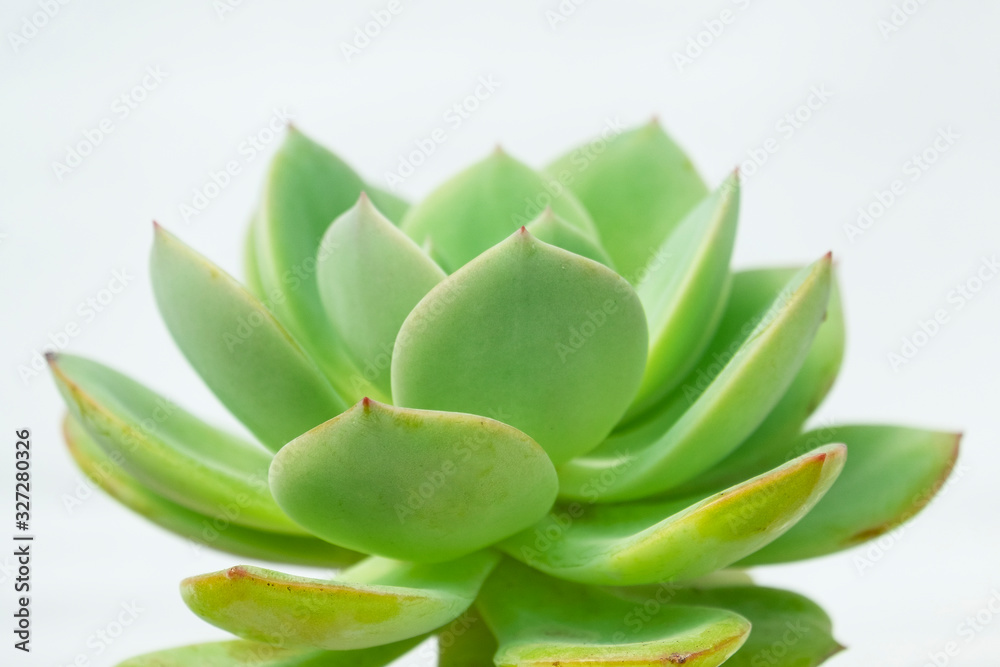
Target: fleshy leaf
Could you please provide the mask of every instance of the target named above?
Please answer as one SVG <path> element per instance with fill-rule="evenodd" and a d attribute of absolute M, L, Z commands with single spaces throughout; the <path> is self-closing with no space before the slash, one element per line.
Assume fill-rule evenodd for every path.
<path fill-rule="evenodd" d="M 568 152 L 548 167 L 546 172 L 573 191 L 591 215 L 597 228 L 602 246 L 607 250 L 619 271 L 633 283 L 638 282 L 657 249 L 686 214 L 708 194 L 708 190 L 688 158 L 655 121 L 606 139 L 602 138 Z"/>
<path fill-rule="evenodd" d="M 309 648 L 289 648 L 242 640 L 200 644 L 164 650 L 135 657 L 121 663 L 116 667 L 384 667 L 414 647 L 419 642 L 419 638 L 369 648 L 345 651 L 327 651 Z"/>
<path fill-rule="evenodd" d="M 134 479 L 112 457 L 108 455 L 76 421 L 68 417 L 64 420 L 64 435 L 69 451 L 79 467 L 86 476 L 121 504 L 159 526 L 188 539 L 231 554 L 270 561 L 330 567 L 337 567 L 354 563 L 365 556 L 311 537 L 283 534 L 250 528 L 239 524 L 239 507 L 235 503 L 230 506 L 232 517 L 215 518 L 190 510 L 151 491 Z"/>
<path fill-rule="evenodd" d="M 820 404 L 834 383 L 842 362 L 845 344 L 845 329 L 839 292 L 835 279 L 831 284 L 830 298 L 825 318 L 817 332 L 805 361 L 792 383 L 761 425 L 729 455 L 710 469 L 678 488 L 671 490 L 671 495 L 687 495 L 702 491 L 711 492 L 765 471 L 789 459 L 789 443 L 796 438 L 806 420 Z M 742 322 L 762 313 L 788 280 L 794 276 L 796 269 L 765 269 L 735 273 L 728 315 L 717 339 L 728 345 L 742 336 L 732 328 L 735 322 Z M 723 349 L 716 341 L 711 348 Z"/>
<path fill-rule="evenodd" d="M 777 563 L 816 557 L 858 545 L 886 533 L 914 516 L 931 500 L 947 479 L 958 456 L 960 434 L 890 426 L 839 426 L 806 433 L 789 445 L 789 452 L 831 441 L 846 443 L 850 453 L 848 462 L 841 476 L 825 498 L 797 525 L 779 539 L 743 561 L 745 565 Z"/>
<path fill-rule="evenodd" d="M 262 449 L 204 423 L 169 400 L 154 393 L 126 376 L 93 361 L 69 355 L 53 356 L 48 361 L 54 377 L 72 415 L 110 456 L 142 484 L 162 496 L 197 512 L 228 520 L 235 504 L 241 525 L 282 533 L 302 534 L 302 530 L 286 516 L 273 500 L 266 484 L 270 455 Z"/>
<path fill-rule="evenodd" d="M 601 442 L 627 408 L 642 377 L 646 350 L 646 324 L 639 299 L 625 280 L 602 265 L 536 240 L 523 228 L 435 287 L 406 319 L 398 336 L 392 362 L 392 394 L 398 404 L 414 408 L 443 410 L 490 416 L 520 429 L 537 441 L 557 464 L 589 450 Z"/>
<path fill-rule="evenodd" d="M 437 633 L 439 653 L 438 667 L 494 667 L 493 658 L 498 648 L 497 640 L 476 609 L 473 607 L 464 614 Z"/>
<path fill-rule="evenodd" d="M 157 225 L 151 261 L 152 284 L 159 309 L 176 343 L 191 364 L 220 400 L 272 451 L 276 451 L 293 438 L 343 411 L 347 407 L 310 358 L 260 301 L 222 270 Z"/>
<path fill-rule="evenodd" d="M 554 468 L 543 450 L 523 432 L 497 421 L 473 415 L 396 408 L 365 399 L 347 412 L 296 439 L 279 452 L 272 463 L 270 485 L 278 504 L 298 523 L 328 541 L 365 552 L 420 562 L 444 561 L 481 549 L 532 524 L 547 513 L 557 495 L 558 483 Z"/>
<path fill-rule="evenodd" d="M 452 178 L 411 209 L 400 227 L 422 246 L 429 241 L 432 255 L 447 272 L 452 272 L 503 240 L 519 227 L 527 224 L 548 206 L 564 220 L 595 240 L 596 234 L 588 213 L 564 186 L 545 177 L 498 149 L 485 159 Z"/>
<path fill-rule="evenodd" d="M 368 392 L 354 393 L 351 381 L 358 379 L 354 369 L 328 322 L 320 298 L 316 275 L 321 238 L 332 222 L 355 204 L 365 186 L 360 176 L 337 156 L 311 140 L 294 127 L 289 127 L 286 139 L 273 160 L 267 177 L 262 203 L 255 219 L 253 236 L 260 278 L 271 307 L 281 322 L 319 365 L 341 395 L 352 402 Z"/>
<path fill-rule="evenodd" d="M 710 341 L 723 310 L 730 282 L 729 265 L 735 240 L 739 206 L 739 176 L 734 174 L 699 205 L 674 229 L 658 253 L 659 261 L 649 267 L 636 289 L 646 313 L 649 330 L 649 350 L 646 372 L 630 413 L 636 415 L 656 403 L 678 384 L 697 362 L 698 357 Z"/>
<path fill-rule="evenodd" d="M 567 497 L 607 502 L 639 498 L 661 493 L 702 473 L 730 453 L 759 426 L 793 380 L 804 361 L 827 307 L 831 278 L 829 254 L 795 276 L 763 315 L 743 322 L 744 339 L 733 342 L 722 357 L 711 348 L 683 383 L 650 418 L 612 436 L 587 456 L 573 460 L 559 469 L 562 494 Z"/>
<path fill-rule="evenodd" d="M 244 244 L 243 266 L 245 278 L 244 283 L 246 287 L 253 295 L 262 300 L 267 298 L 266 292 L 261 279 L 256 253 L 255 230 L 256 222 L 256 214 L 255 214 L 248 229 Z"/>
<path fill-rule="evenodd" d="M 847 449 L 842 445 L 830 445 L 804 455 L 768 473 L 711 496 L 662 501 L 644 501 L 614 505 L 583 505 L 576 503 L 560 506 L 535 526 L 498 545 L 503 551 L 539 570 L 564 579 L 597 585 L 636 585 L 657 582 L 689 580 L 726 567 L 776 539 L 806 514 L 832 485 L 844 464 Z"/>
<path fill-rule="evenodd" d="M 352 361 L 366 379 L 380 391 L 379 398 L 388 400 L 391 395 L 390 360 L 396 336 L 405 318 L 430 289 L 446 277 L 443 271 L 407 236 L 377 210 L 363 193 L 357 204 L 333 223 L 324 235 L 317 275 L 323 303 L 330 320 Z M 366 388 L 362 382 L 355 390 L 362 391 Z"/>
<path fill-rule="evenodd" d="M 613 269 L 612 261 L 603 248 L 583 232 L 574 227 L 554 213 L 550 207 L 528 225 L 527 230 L 539 240 L 600 263 Z"/>
<path fill-rule="evenodd" d="M 599 667 L 663 667 L 667 665 L 684 665 L 688 667 L 713 667 L 722 663 L 740 647 L 750 631 L 750 624 L 742 617 L 726 610 L 672 605 L 662 606 L 655 615 L 645 616 L 640 623 L 633 613 L 634 604 L 601 590 L 551 579 L 506 559 L 484 585 L 477 607 L 500 642 L 495 664 L 501 667 L 553 667 L 579 665 Z"/>
<path fill-rule="evenodd" d="M 428 633 L 462 614 L 472 603 L 483 581 L 495 565 L 498 556 L 487 552 L 479 552 L 459 560 L 431 566 L 410 564 L 373 557 L 361 562 L 331 581 L 304 578 L 249 566 L 237 566 L 227 570 L 186 579 L 180 586 L 184 602 L 201 618 L 244 639 L 289 647 L 305 646 L 333 650 L 361 649 L 396 642 Z"/>
<path fill-rule="evenodd" d="M 750 636 L 740 649 L 725 663 L 726 667 L 815 667 L 843 648 L 832 636 L 832 626 L 829 616 L 816 604 L 803 596 L 784 590 L 747 585 L 716 587 L 643 586 L 615 589 L 614 593 L 636 603 L 635 615 L 650 613 L 645 607 L 652 601 L 659 604 L 673 604 L 724 609 L 745 617 L 752 625 Z"/>

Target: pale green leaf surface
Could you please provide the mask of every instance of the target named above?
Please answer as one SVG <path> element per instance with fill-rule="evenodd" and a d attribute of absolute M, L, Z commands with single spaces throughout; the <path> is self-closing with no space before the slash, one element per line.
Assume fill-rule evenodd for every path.
<path fill-rule="evenodd" d="M 69 451 L 83 473 L 98 486 L 121 504 L 159 526 L 183 537 L 215 549 L 236 555 L 269 561 L 331 567 L 337 567 L 354 563 L 365 556 L 312 537 L 283 534 L 250 528 L 239 523 L 239 505 L 235 502 L 227 507 L 230 515 L 225 518 L 215 518 L 196 512 L 156 494 L 138 482 L 113 457 L 108 455 L 74 419 L 67 417 L 64 421 L 64 436 Z"/>
<path fill-rule="evenodd" d="M 757 428 L 790 385 L 808 353 L 812 341 L 826 311 L 831 279 L 829 254 L 795 276 L 763 316 L 746 320 L 747 337 L 726 349 L 721 357 L 710 349 L 682 385 L 648 419 L 614 434 L 592 452 L 559 468 L 561 492 L 565 497 L 609 502 L 634 499 L 662 493 L 702 473 L 731 452 Z"/>
<path fill-rule="evenodd" d="M 392 363 L 392 386 L 395 402 L 406 407 L 462 412 L 492 417 L 520 429 L 537 441 L 557 464 L 593 448 L 604 439 L 627 408 L 637 388 L 643 372 L 647 342 L 645 318 L 638 298 L 625 280 L 602 265 L 541 242 L 522 229 L 434 287 L 407 318 L 397 338 Z"/>
<path fill-rule="evenodd" d="M 607 250 L 619 271 L 631 282 L 637 283 L 662 243 L 684 216 L 708 194 L 706 186 L 685 154 L 665 133 L 657 122 L 653 121 L 644 126 L 590 142 L 570 151 L 546 168 L 546 172 L 573 191 L 593 218 L 603 247 Z"/>
<path fill-rule="evenodd" d="M 368 184 L 365 189 L 372 202 L 379 211 L 395 225 L 399 225 L 405 216 L 411 205 L 400 197 L 391 192 L 385 190 Z"/>
<path fill-rule="evenodd" d="M 457 175 L 434 191 L 424 200 L 410 209 L 400 227 L 419 244 L 429 243 L 432 255 L 447 272 L 454 272 L 477 256 L 503 240 L 519 227 L 527 224 L 548 206 L 568 223 L 596 240 L 596 236 L 590 216 L 568 189 L 551 181 L 499 149 L 488 157 Z"/>
<path fill-rule="evenodd" d="M 832 625 L 829 617 L 818 605 L 803 596 L 787 591 L 750 585 L 716 587 L 643 586 L 614 589 L 614 593 L 635 603 L 637 616 L 644 612 L 648 615 L 650 606 L 657 611 L 663 603 L 723 609 L 739 614 L 751 622 L 752 626 L 749 638 L 726 663 L 726 667 L 816 667 L 843 648 L 832 636 Z"/>
<path fill-rule="evenodd" d="M 117 667 L 384 667 L 410 650 L 419 642 L 419 638 L 369 648 L 344 651 L 330 651 L 308 648 L 288 648 L 241 640 L 200 644 L 163 650 L 135 657 L 119 663 Z"/>
<path fill-rule="evenodd" d="M 90 360 L 69 355 L 50 358 L 50 368 L 71 414 L 108 454 L 142 484 L 158 494 L 191 510 L 214 517 L 226 518 L 233 503 L 239 508 L 239 522 L 244 525 L 274 532 L 302 534 L 302 529 L 288 518 L 273 500 L 267 485 L 270 456 L 266 451 L 205 423 L 173 403 L 118 372 Z"/>
<path fill-rule="evenodd" d="M 644 622 L 637 622 L 632 612 L 635 605 L 604 591 L 552 579 L 506 559 L 484 585 L 477 607 L 499 640 L 499 649 L 494 663 L 500 667 L 570 667 L 576 665 L 594 667 L 663 667 L 667 665 L 684 665 L 688 667 L 713 667 L 722 663 L 740 647 L 751 629 L 748 620 L 729 611 L 676 605 L 665 606 Z"/>
<path fill-rule="evenodd" d="M 355 366 L 381 393 L 374 398 L 388 400 L 391 395 L 390 361 L 396 336 L 404 320 L 418 302 L 438 283 L 446 277 L 443 271 L 409 238 L 376 209 L 366 195 L 362 195 L 357 204 L 334 222 L 327 231 L 321 244 L 325 251 L 317 273 L 322 300 L 330 321 Z M 357 390 L 365 391 L 362 383 Z"/>
<path fill-rule="evenodd" d="M 777 563 L 816 557 L 858 545 L 884 534 L 913 517 L 931 500 L 946 481 L 958 456 L 960 434 L 892 426 L 859 425 L 822 428 L 802 435 L 788 447 L 791 452 L 828 442 L 844 442 L 848 447 L 849 457 L 843 473 L 824 499 L 791 530 L 773 543 L 742 561 L 743 566 Z"/>
<path fill-rule="evenodd" d="M 275 451 L 300 434 L 340 413 L 347 407 L 312 360 L 259 300 L 223 271 L 157 225 L 151 260 L 152 284 L 158 307 L 178 347 L 216 396 L 271 450 Z"/>
<path fill-rule="evenodd" d="M 359 175 L 338 157 L 290 126 L 286 139 L 272 161 L 265 184 L 263 199 L 254 223 L 253 235 L 260 278 L 271 307 L 281 322 L 316 361 L 340 394 L 350 403 L 370 392 L 356 392 L 351 381 L 357 379 L 354 369 L 328 322 L 321 301 L 316 277 L 317 263 L 322 260 L 320 244 L 323 234 L 334 220 L 354 205 L 365 186 Z"/>
<path fill-rule="evenodd" d="M 711 339 L 725 303 L 730 280 L 729 265 L 735 240 L 739 208 L 739 176 L 734 174 L 686 216 L 665 241 L 658 254 L 659 261 L 649 267 L 636 289 L 646 313 L 649 330 L 649 351 L 645 375 L 630 412 L 633 416 L 647 409 L 660 400 L 683 379 L 685 374 L 697 363 L 698 357 Z"/>
<path fill-rule="evenodd" d="M 561 578 L 588 584 L 611 585 L 636 585 L 656 582 L 689 580 L 725 567 L 769 544 L 801 519 L 832 485 L 843 466 L 846 453 L 844 445 L 830 445 L 800 457 L 758 477 L 711 496 L 667 501 L 644 501 L 611 505 L 562 504 L 535 526 L 499 544 L 501 550 L 535 568 Z"/>
<path fill-rule="evenodd" d="M 483 581 L 495 565 L 498 556 L 487 552 L 478 552 L 459 560 L 431 566 L 410 564 L 373 557 L 361 562 L 331 581 L 305 578 L 249 566 L 238 566 L 219 572 L 188 578 L 181 585 L 182 597 L 191 610 L 204 620 L 244 639 L 291 647 L 305 646 L 333 650 L 361 649 L 395 642 L 425 634 L 458 617 L 471 605 Z"/>
<path fill-rule="evenodd" d="M 542 448 L 522 432 L 503 423 L 475 415 L 396 408 L 366 399 L 335 419 L 301 436 L 277 454 L 271 468 L 270 486 L 279 505 L 297 522 L 325 540 L 356 550 L 420 562 L 446 561 L 485 547 L 528 526 L 546 514 L 556 496 L 558 484 L 554 468 Z"/>

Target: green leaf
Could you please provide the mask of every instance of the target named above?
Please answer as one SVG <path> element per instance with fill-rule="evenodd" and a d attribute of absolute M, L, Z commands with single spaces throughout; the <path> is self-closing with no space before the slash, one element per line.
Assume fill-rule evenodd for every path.
<path fill-rule="evenodd" d="M 588 456 L 573 460 L 559 469 L 562 494 L 566 497 L 606 502 L 635 499 L 661 493 L 701 474 L 732 451 L 758 427 L 788 388 L 804 361 L 827 306 L 831 277 L 829 254 L 795 276 L 763 316 L 742 321 L 744 337 L 720 352 L 711 346 L 696 369 L 650 418 L 610 437 Z"/>
<path fill-rule="evenodd" d="M 708 194 L 706 186 L 683 151 L 666 135 L 656 120 L 646 125 L 608 138 L 601 138 L 568 152 L 548 167 L 546 172 L 573 191 L 593 218 L 603 247 L 607 250 L 619 271 L 633 283 L 638 282 L 647 264 L 654 259 L 654 253 L 686 214 Z"/>
<path fill-rule="evenodd" d="M 806 420 L 820 404 L 834 383 L 842 362 L 845 344 L 845 330 L 842 310 L 837 283 L 833 280 L 826 316 L 819 328 L 804 362 L 792 383 L 761 425 L 743 443 L 711 469 L 670 492 L 674 495 L 715 491 L 767 470 L 789 459 L 789 444 L 800 432 Z M 719 337 L 728 345 L 742 336 L 732 328 L 733 321 L 763 314 L 767 306 L 798 270 L 794 269 L 764 269 L 735 273 L 730 312 L 739 312 L 738 318 L 728 317 L 725 329 Z M 713 343 L 713 348 L 722 347 Z"/>
<path fill-rule="evenodd" d="M 646 325 L 639 298 L 621 277 L 600 264 L 538 241 L 523 229 L 479 257 L 433 289 L 406 319 L 397 339 L 392 362 L 392 385 L 395 402 L 408 407 L 451 411 L 490 416 L 522 430 L 542 445 L 556 464 L 591 449 L 604 439 L 630 403 L 643 373 L 646 348 Z"/>
<path fill-rule="evenodd" d="M 587 584 L 610 585 L 630 585 L 689 580 L 724 568 L 778 538 L 809 511 L 833 483 L 844 464 L 846 449 L 841 445 L 831 445 L 802 456 L 770 472 L 706 498 L 698 497 L 679 500 L 634 502 L 615 505 L 585 505 L 574 503 L 557 507 L 545 520 L 498 545 L 503 551 L 537 569 L 558 577 Z"/>
<path fill-rule="evenodd" d="M 180 586 L 184 601 L 199 617 L 244 639 L 291 647 L 305 646 L 333 650 L 361 649 L 396 642 L 428 633 L 462 614 L 472 603 L 483 581 L 495 565 L 498 557 L 486 552 L 479 552 L 459 560 L 433 566 L 409 564 L 373 557 L 361 562 L 331 581 L 304 578 L 249 566 L 238 566 L 227 570 L 186 579 Z"/>
<path fill-rule="evenodd" d="M 157 225 L 151 260 L 152 284 L 158 307 L 176 343 L 191 364 L 221 401 L 272 451 L 276 451 L 293 438 L 343 411 L 347 407 L 310 358 L 260 301 L 223 271 Z"/>
<path fill-rule="evenodd" d="M 355 206 L 335 221 L 326 232 L 322 242 L 324 250 L 317 272 L 322 300 L 328 316 L 353 363 L 380 392 L 379 397 L 388 400 L 391 395 L 390 360 L 396 336 L 404 320 L 418 302 L 446 275 L 413 241 L 381 214 L 363 194 Z M 356 389 L 363 392 L 366 386 L 362 382 Z"/>
<path fill-rule="evenodd" d="M 351 381 L 357 379 L 355 371 L 327 321 L 320 297 L 316 276 L 320 240 L 331 223 L 354 205 L 366 185 L 351 167 L 293 127 L 289 127 L 286 139 L 272 161 L 253 233 L 260 278 L 272 309 L 280 321 L 317 362 L 341 395 L 352 402 L 369 392 L 355 393 Z"/>
<path fill-rule="evenodd" d="M 437 634 L 439 653 L 438 667 L 494 667 L 493 657 L 496 653 L 498 648 L 497 640 L 476 609 L 472 608 Z"/>
<path fill-rule="evenodd" d="M 255 296 L 259 299 L 266 299 L 266 292 L 261 279 L 256 253 L 255 229 L 256 223 L 256 213 L 250 223 L 244 243 L 244 248 L 243 263 L 245 278 L 244 283 L 247 289 Z"/>
<path fill-rule="evenodd" d="M 302 530 L 286 516 L 273 500 L 266 484 L 270 455 L 262 449 L 206 424 L 167 399 L 152 392 L 140 384 L 101 364 L 71 355 L 51 355 L 49 359 L 50 369 L 72 415 L 109 455 L 142 484 L 158 494 L 189 509 L 217 518 L 230 520 L 235 505 L 240 524 L 274 532 L 302 534 Z"/>
<path fill-rule="evenodd" d="M 400 227 L 422 246 L 429 241 L 432 255 L 447 272 L 451 273 L 503 240 L 519 227 L 525 225 L 549 205 L 557 215 L 596 241 L 593 223 L 586 211 L 564 186 L 545 177 L 498 149 L 485 159 L 452 178 L 411 209 Z"/>
<path fill-rule="evenodd" d="M 824 499 L 797 525 L 779 539 L 743 561 L 745 565 L 777 563 L 816 557 L 848 548 L 878 537 L 913 517 L 933 498 L 949 476 L 958 455 L 960 434 L 890 426 L 839 426 L 806 433 L 788 447 L 793 452 L 827 442 L 845 442 L 851 455 L 842 475 Z"/>
<path fill-rule="evenodd" d="M 750 624 L 741 616 L 724 610 L 673 605 L 664 606 L 654 615 L 637 618 L 633 612 L 634 604 L 600 590 L 551 579 L 506 559 L 484 585 L 478 604 L 479 610 L 500 642 L 495 664 L 501 667 L 557 667 L 561 665 L 592 665 L 596 667 L 659 667 L 682 664 L 688 667 L 711 667 L 721 664 L 740 647 L 750 630 Z"/>
<path fill-rule="evenodd" d="M 526 527 L 544 516 L 554 501 L 558 487 L 555 471 L 544 451 L 526 435 L 508 425 L 479 416 L 396 408 L 365 399 L 347 412 L 300 437 L 281 450 L 272 464 L 270 482 L 275 498 L 288 515 L 315 534 L 331 542 L 369 553 L 421 562 L 447 561 L 487 546 Z"/>
<path fill-rule="evenodd" d="M 612 261 L 605 251 L 598 243 L 554 213 L 551 208 L 546 208 L 544 212 L 527 226 L 527 231 L 541 241 L 555 246 L 600 263 L 613 269 Z"/>
<path fill-rule="evenodd" d="M 411 649 L 419 642 L 418 638 L 370 648 L 346 651 L 326 651 L 308 648 L 289 648 L 241 640 L 200 644 L 164 650 L 132 658 L 121 663 L 116 667 L 384 667 Z"/>
<path fill-rule="evenodd" d="M 832 625 L 829 617 L 818 605 L 803 596 L 779 589 L 743 585 L 710 588 L 667 586 L 643 586 L 617 589 L 613 592 L 637 604 L 636 614 L 649 613 L 647 604 L 658 610 L 660 604 L 673 604 L 724 609 L 738 614 L 749 620 L 752 625 L 750 636 L 740 649 L 725 663 L 726 667 L 815 667 L 843 648 L 832 636 Z"/>
<path fill-rule="evenodd" d="M 630 411 L 632 415 L 641 413 L 659 401 L 676 386 L 693 367 L 709 342 L 720 318 L 730 282 L 729 265 L 735 240 L 739 206 L 739 176 L 735 173 L 699 205 L 674 229 L 658 253 L 660 261 L 649 267 L 636 289 L 646 313 L 649 330 L 649 350 L 646 371 L 637 396 Z"/>
<path fill-rule="evenodd" d="M 392 193 L 368 184 L 365 191 L 367 192 L 373 205 L 388 219 L 397 225 L 402 221 L 411 205 L 403 199 Z"/>
<path fill-rule="evenodd" d="M 338 567 L 351 564 L 361 559 L 362 555 L 311 537 L 284 534 L 254 529 L 239 524 L 239 506 L 235 503 L 231 505 L 233 518 L 215 518 L 190 510 L 151 491 L 141 484 L 99 446 L 74 419 L 67 417 L 64 421 L 64 436 L 70 453 L 84 474 L 112 497 L 126 507 L 163 528 L 193 541 L 232 554 L 269 561 L 331 567 Z"/>

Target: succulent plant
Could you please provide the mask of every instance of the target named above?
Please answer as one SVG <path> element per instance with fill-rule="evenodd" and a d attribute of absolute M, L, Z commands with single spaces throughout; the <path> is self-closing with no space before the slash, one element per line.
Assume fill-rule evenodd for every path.
<path fill-rule="evenodd" d="M 351 167 L 292 127 L 274 161 L 247 239 L 243 285 L 157 225 L 150 267 L 156 301 L 174 341 L 214 394 L 245 425 L 253 439 L 219 430 L 130 378 L 96 362 L 69 355 L 50 356 L 51 370 L 70 410 L 63 427 L 71 453 L 84 472 L 122 504 L 181 536 L 242 557 L 335 569 L 333 578 L 308 578 L 247 565 L 189 578 L 180 585 L 183 599 L 195 614 L 241 639 L 163 651 L 123 662 L 129 666 L 380 666 L 437 633 L 442 666 L 517 665 L 817 665 L 839 649 L 824 611 L 799 594 L 753 585 L 744 568 L 829 554 L 879 536 L 919 512 L 944 482 L 958 454 L 958 435 L 893 426 L 829 426 L 803 432 L 804 424 L 831 387 L 844 355 L 844 324 L 829 254 L 802 268 L 731 271 L 740 195 L 738 173 L 710 192 L 685 156 L 656 122 L 578 147 L 539 173 L 499 149 L 413 206 L 364 182 Z"/>

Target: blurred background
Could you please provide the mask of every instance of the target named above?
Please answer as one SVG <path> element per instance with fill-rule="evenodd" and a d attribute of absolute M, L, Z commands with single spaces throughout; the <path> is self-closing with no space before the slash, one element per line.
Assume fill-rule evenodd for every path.
<path fill-rule="evenodd" d="M 188 612 L 176 591 L 181 577 L 235 565 L 234 557 L 200 549 L 151 526 L 90 488 L 64 451 L 58 429 L 63 407 L 37 353 L 63 347 L 114 365 L 206 417 L 239 429 L 184 362 L 156 313 L 146 270 L 153 218 L 238 276 L 243 234 L 265 171 L 289 118 L 381 187 L 420 140 L 444 127 L 446 140 L 397 185 L 400 193 L 416 199 L 500 142 L 514 156 L 538 166 L 613 123 L 641 124 L 655 114 L 713 185 L 741 164 L 745 187 L 735 266 L 805 263 L 833 250 L 845 299 L 849 337 L 845 369 L 815 422 L 896 422 L 966 432 L 959 464 L 943 494 L 910 524 L 873 544 L 815 561 L 757 570 L 758 581 L 800 591 L 826 607 L 847 650 L 827 663 L 833 666 L 997 665 L 1000 644 L 1000 533 L 998 524 L 1000 291 L 997 156 L 1000 152 L 1000 5 L 983 0 L 798 3 L 791 0 L 713 0 L 702 2 L 559 0 L 472 3 L 455 0 L 372 0 L 334 3 L 300 0 L 176 0 L 166 4 L 104 0 L 5 0 L 0 17 L 5 42 L 0 49 L 0 253 L 3 361 L 0 371 L 4 465 L 13 462 L 14 430 L 30 427 L 34 442 L 34 651 L 27 657 L 3 642 L 2 665 L 105 665 L 154 648 L 226 637 Z M 9 619 L 14 604 L 12 556 L 0 554 L 0 614 Z M 390 8 L 391 20 L 364 41 L 358 33 Z M 948 321 L 924 337 L 921 326 L 943 308 Z M 241 167 L 224 185 L 212 177 L 232 160 Z M 13 497 L 12 474 L 3 473 L 2 498 Z M 116 626 L 123 605 L 133 609 L 134 622 Z M 413 664 L 432 664 L 426 651 Z M 952 641 L 958 653 L 940 657 Z"/>

